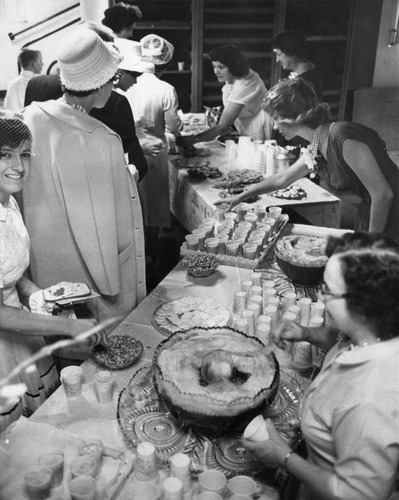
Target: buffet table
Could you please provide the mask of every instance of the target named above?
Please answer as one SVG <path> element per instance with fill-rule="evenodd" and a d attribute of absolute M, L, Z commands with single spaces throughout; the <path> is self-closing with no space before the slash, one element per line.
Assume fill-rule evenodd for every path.
<path fill-rule="evenodd" d="M 180 262 L 170 273 L 128 317 L 118 325 L 112 334 L 129 335 L 142 342 L 144 349 L 142 359 L 133 367 L 113 372 L 116 384 L 112 402 L 101 405 L 96 398 L 93 384 L 94 374 L 101 369 L 92 358 L 83 363 L 83 383 L 82 394 L 75 398 L 67 398 L 61 386 L 29 419 L 21 418 L 0 436 L 0 500 L 13 500 L 26 499 L 22 490 L 22 473 L 37 463 L 38 458 L 43 452 L 60 448 L 65 452 L 66 461 L 77 455 L 77 446 L 84 440 L 99 437 L 111 452 L 104 459 L 104 466 L 98 480 L 99 496 L 98 500 L 131 499 L 129 492 L 134 481 L 131 474 L 114 495 L 113 490 L 122 468 L 126 466 L 127 457 L 133 453 L 130 424 L 135 420 L 129 420 L 127 428 L 122 411 L 127 411 L 128 417 L 130 409 L 123 406 L 123 398 L 136 392 L 133 382 L 141 385 L 140 373 L 148 376 L 154 352 L 159 342 L 168 337 L 152 325 L 154 314 L 162 304 L 183 297 L 210 298 L 222 308 L 231 310 L 234 294 L 239 288 L 240 282 L 250 278 L 252 270 L 222 265 L 208 278 L 193 278 L 188 275 Z M 279 361 L 281 372 L 280 388 L 285 391 L 286 402 L 287 416 L 281 421 L 290 428 L 286 431 L 292 433 L 292 422 L 296 433 L 301 396 L 307 381 L 293 370 L 283 352 L 274 351 Z M 211 441 L 199 448 L 198 467 L 226 469 L 227 465 L 217 461 L 212 452 Z M 312 234 L 340 234 L 340 230 L 288 224 L 284 230 L 292 233 L 306 230 Z M 271 489 L 267 490 L 271 475 L 266 475 L 262 481 L 263 494 L 259 498 L 266 500 L 278 498 L 277 490 Z M 270 279 L 271 264 L 261 271 L 263 280 Z M 57 491 L 50 500 L 70 500 L 68 494 L 57 495 Z M 239 435 L 232 444 L 237 447 L 239 442 Z M 167 471 L 163 469 L 160 473 L 166 475 Z M 193 444 L 194 452 L 199 446 Z M 263 466 L 258 472 L 264 474 Z"/>
<path fill-rule="evenodd" d="M 175 268 L 158 286 L 115 330 L 113 334 L 131 335 L 142 342 L 144 347 L 143 357 L 137 364 L 130 368 L 113 372 L 116 384 L 112 402 L 107 404 L 98 403 L 94 391 L 93 380 L 95 372 L 101 369 L 93 360 L 88 360 L 82 364 L 83 372 L 83 384 L 81 396 L 67 399 L 63 387 L 58 388 L 52 396 L 28 419 L 22 418 L 3 433 L 0 437 L 0 499 L 5 500 L 25 500 L 22 483 L 23 471 L 37 464 L 38 457 L 44 452 L 59 448 L 64 450 L 66 462 L 76 455 L 78 444 L 83 440 L 98 438 L 118 456 L 118 449 L 124 453 L 127 445 L 117 421 L 117 410 L 119 393 L 127 386 L 135 372 L 150 366 L 154 351 L 159 342 L 166 338 L 151 325 L 151 318 L 158 307 L 167 301 L 186 296 L 201 297 L 205 298 L 211 296 L 223 307 L 230 308 L 234 293 L 240 281 L 248 278 L 252 270 L 222 266 L 210 277 L 195 280 L 189 277 L 182 265 L 178 264 Z M 123 500 L 130 500 L 129 492 L 133 479 L 129 477 L 116 496 L 107 496 L 121 466 L 121 460 L 106 456 L 98 486 L 100 493 L 98 500 L 117 498 Z M 63 497 L 55 495 L 50 499 L 70 498 L 64 491 Z M 262 495 L 261 499 L 277 498 Z"/>
<path fill-rule="evenodd" d="M 190 232 L 199 226 L 203 218 L 214 216 L 215 209 L 214 203 L 220 199 L 219 190 L 212 187 L 216 180 L 209 179 L 203 180 L 194 179 L 188 175 L 187 169 L 176 167 L 176 156 L 172 155 L 169 162 L 169 181 L 171 211 L 183 226 Z M 294 182 L 306 191 L 307 195 L 306 199 L 296 200 L 282 199 L 267 195 L 260 196 L 267 206 L 279 206 L 293 209 L 311 224 L 317 226 L 339 228 L 341 213 L 341 200 L 327 191 L 306 178 Z M 210 161 L 211 165 L 219 168 L 224 174 L 228 169 L 228 161 L 224 147 L 215 141 L 203 144 L 211 151 L 211 157 L 198 158 L 198 160 Z M 275 169 L 288 167 L 287 160 L 275 160 Z"/>

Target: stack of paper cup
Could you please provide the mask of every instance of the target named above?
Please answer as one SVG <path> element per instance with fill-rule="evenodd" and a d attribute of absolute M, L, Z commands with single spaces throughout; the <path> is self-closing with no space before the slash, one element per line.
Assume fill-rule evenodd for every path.
<path fill-rule="evenodd" d="M 232 311 L 234 314 L 241 315 L 245 309 L 247 304 L 247 294 L 244 290 L 240 290 L 235 293 L 233 301 L 233 307 Z"/>
<path fill-rule="evenodd" d="M 171 457 L 170 462 L 170 471 L 171 475 L 177 478 L 181 481 L 183 489 L 183 493 L 189 492 L 192 488 L 191 470 L 190 465 L 190 460 L 189 456 L 183 453 L 177 453 Z"/>
<path fill-rule="evenodd" d="M 298 300 L 298 305 L 300 309 L 300 324 L 303 326 L 308 326 L 309 324 L 310 317 L 311 303 L 311 299 L 306 297 L 302 298 Z"/>
<path fill-rule="evenodd" d="M 270 333 L 271 329 L 270 325 L 264 322 L 258 322 L 256 329 L 256 337 L 267 347 L 270 343 Z"/>
<path fill-rule="evenodd" d="M 133 474 L 136 479 L 140 481 L 150 481 L 154 479 L 158 476 L 158 468 L 156 458 L 156 453 L 154 445 L 148 442 L 142 442 L 136 447 L 137 455 Z"/>
<path fill-rule="evenodd" d="M 164 480 L 162 484 L 162 494 L 163 492 L 162 500 L 183 500 L 183 486 L 181 480 L 176 477 L 169 477 Z"/>
<path fill-rule="evenodd" d="M 246 319 L 242 317 L 235 319 L 234 325 L 235 329 L 239 330 L 240 331 L 245 334 L 248 334 L 248 323 Z"/>
<path fill-rule="evenodd" d="M 289 307 L 296 305 L 296 296 L 295 292 L 288 292 L 283 296 L 282 300 L 282 304 L 281 309 L 283 314 L 288 311 Z"/>
<path fill-rule="evenodd" d="M 256 335 L 255 334 L 255 319 L 254 312 L 253 310 L 245 309 L 242 314 L 242 316 L 247 322 L 247 329 L 248 327 L 247 333 L 252 336 Z"/>

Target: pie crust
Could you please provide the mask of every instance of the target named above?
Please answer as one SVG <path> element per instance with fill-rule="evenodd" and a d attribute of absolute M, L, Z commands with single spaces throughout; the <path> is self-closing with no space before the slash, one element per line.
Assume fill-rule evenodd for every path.
<path fill-rule="evenodd" d="M 160 397 L 174 414 L 190 423 L 198 424 L 202 426 L 220 424 L 238 424 L 234 420 L 237 416 L 242 423 L 254 413 L 259 413 L 268 401 L 272 400 L 278 388 L 279 368 L 275 355 L 256 338 L 248 336 L 236 330 L 227 328 L 194 328 L 184 333 L 179 332 L 171 336 L 159 345 L 154 355 L 154 382 Z M 204 366 L 204 360 L 209 360 L 215 353 L 214 366 L 218 372 L 218 366 L 225 365 L 228 358 L 231 363 L 231 373 L 223 371 L 212 377 Z"/>

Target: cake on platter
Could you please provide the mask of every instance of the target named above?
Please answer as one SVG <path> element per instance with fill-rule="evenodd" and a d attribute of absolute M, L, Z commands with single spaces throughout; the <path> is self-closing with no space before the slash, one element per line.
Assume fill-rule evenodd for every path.
<path fill-rule="evenodd" d="M 263 411 L 273 399 L 277 391 L 279 382 L 279 366 L 274 354 L 255 337 L 250 337 L 229 327 L 216 327 L 214 328 L 193 328 L 184 332 L 177 332 L 159 344 L 155 352 L 153 361 L 154 377 L 154 384 L 161 399 L 172 414 L 181 421 L 206 433 L 218 435 L 242 430 L 253 416 Z"/>

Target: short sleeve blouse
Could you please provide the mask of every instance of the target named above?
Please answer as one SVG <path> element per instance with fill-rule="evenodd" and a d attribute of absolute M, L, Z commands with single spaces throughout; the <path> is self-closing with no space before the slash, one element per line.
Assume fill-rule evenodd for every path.
<path fill-rule="evenodd" d="M 26 229 L 18 206 L 14 198 L 10 197 L 8 204 L 4 205 L 0 204 L 0 287 L 11 292 L 15 284 L 22 276 L 29 264 L 29 256 L 30 246 L 29 237 Z M 3 299 L 7 303 L 8 292 Z"/>

